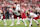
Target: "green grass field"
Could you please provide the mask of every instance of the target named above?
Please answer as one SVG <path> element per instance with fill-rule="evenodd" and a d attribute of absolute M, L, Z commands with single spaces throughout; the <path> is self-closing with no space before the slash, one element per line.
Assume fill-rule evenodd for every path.
<path fill-rule="evenodd" d="M 4 23 L 1 19 L 0 21 L 0 27 L 25 27 L 29 27 L 29 23 L 28 20 L 25 20 L 25 21 L 27 24 L 27 26 L 25 26 L 23 22 L 21 21 L 20 20 L 20 25 L 16 25 L 17 21 L 18 20 L 14 20 L 14 26 L 10 26 L 10 25 L 12 22 L 12 20 L 6 20 L 7 24 L 7 26 L 4 26 Z M 37 27 L 36 23 L 33 21 L 33 26 L 31 27 Z M 39 22 L 40 25 L 40 22 L 40 20 L 36 20 Z M 40 27 L 40 26 L 39 24 L 39 27 Z"/>

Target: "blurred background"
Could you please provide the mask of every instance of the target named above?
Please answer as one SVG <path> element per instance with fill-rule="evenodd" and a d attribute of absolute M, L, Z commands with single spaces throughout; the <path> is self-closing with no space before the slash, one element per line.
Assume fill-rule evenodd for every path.
<path fill-rule="evenodd" d="M 34 8 L 39 7 L 40 9 L 40 0 L 4 0 L 0 0 L 0 9 L 5 9 L 5 12 L 7 9 L 10 13 L 9 9 L 11 6 L 12 8 L 15 2 L 16 1 L 18 1 L 19 5 L 20 3 L 21 9 L 24 9 L 24 12 L 26 8 L 27 10 L 28 4 L 32 9 L 36 9 Z M 6 13 L 6 14 L 10 15 L 7 13 Z"/>

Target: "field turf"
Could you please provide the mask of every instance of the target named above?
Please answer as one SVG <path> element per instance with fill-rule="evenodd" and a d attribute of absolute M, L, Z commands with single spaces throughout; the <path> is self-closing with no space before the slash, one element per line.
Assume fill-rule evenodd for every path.
<path fill-rule="evenodd" d="M 7 24 L 7 26 L 5 26 L 3 21 L 1 19 L 0 21 L 0 27 L 25 27 L 29 27 L 29 23 L 28 20 L 25 20 L 25 21 L 27 24 L 27 26 L 25 26 L 23 22 L 21 21 L 20 20 L 20 25 L 16 25 L 17 21 L 18 20 L 14 20 L 14 26 L 10 26 L 10 25 L 12 22 L 12 20 L 6 20 Z M 30 27 L 37 27 L 37 24 L 33 21 L 32 20 L 33 26 Z M 36 20 L 39 22 L 40 25 L 40 22 L 40 20 Z M 39 24 L 39 27 L 40 27 L 40 26 Z"/>

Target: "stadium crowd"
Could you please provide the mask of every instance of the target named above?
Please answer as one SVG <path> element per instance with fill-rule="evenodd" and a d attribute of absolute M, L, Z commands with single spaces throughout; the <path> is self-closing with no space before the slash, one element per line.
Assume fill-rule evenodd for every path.
<path fill-rule="evenodd" d="M 4 9 L 3 10 L 5 9 L 6 12 L 6 10 L 10 12 L 9 10 L 11 10 L 8 8 L 12 8 L 15 2 L 15 1 L 19 1 L 18 2 L 20 5 L 22 10 L 23 8 L 25 12 L 27 8 L 28 10 L 28 5 L 33 9 L 38 8 L 40 8 L 40 0 L 4 0 L 0 0 L 0 9 Z M 5 13 L 9 15 L 8 16 L 10 15 L 7 13 Z M 40 9 L 39 9 L 39 10 L 40 10 Z"/>

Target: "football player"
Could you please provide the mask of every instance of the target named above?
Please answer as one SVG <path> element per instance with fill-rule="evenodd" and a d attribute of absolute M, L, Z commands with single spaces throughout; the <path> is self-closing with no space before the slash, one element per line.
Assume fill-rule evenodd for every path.
<path fill-rule="evenodd" d="M 5 15 L 4 9 L 2 9 L 4 10 L 0 9 L 0 14 L 1 18 L 4 22 L 5 27 L 7 24 L 5 20 L 5 16 L 4 13 Z"/>

